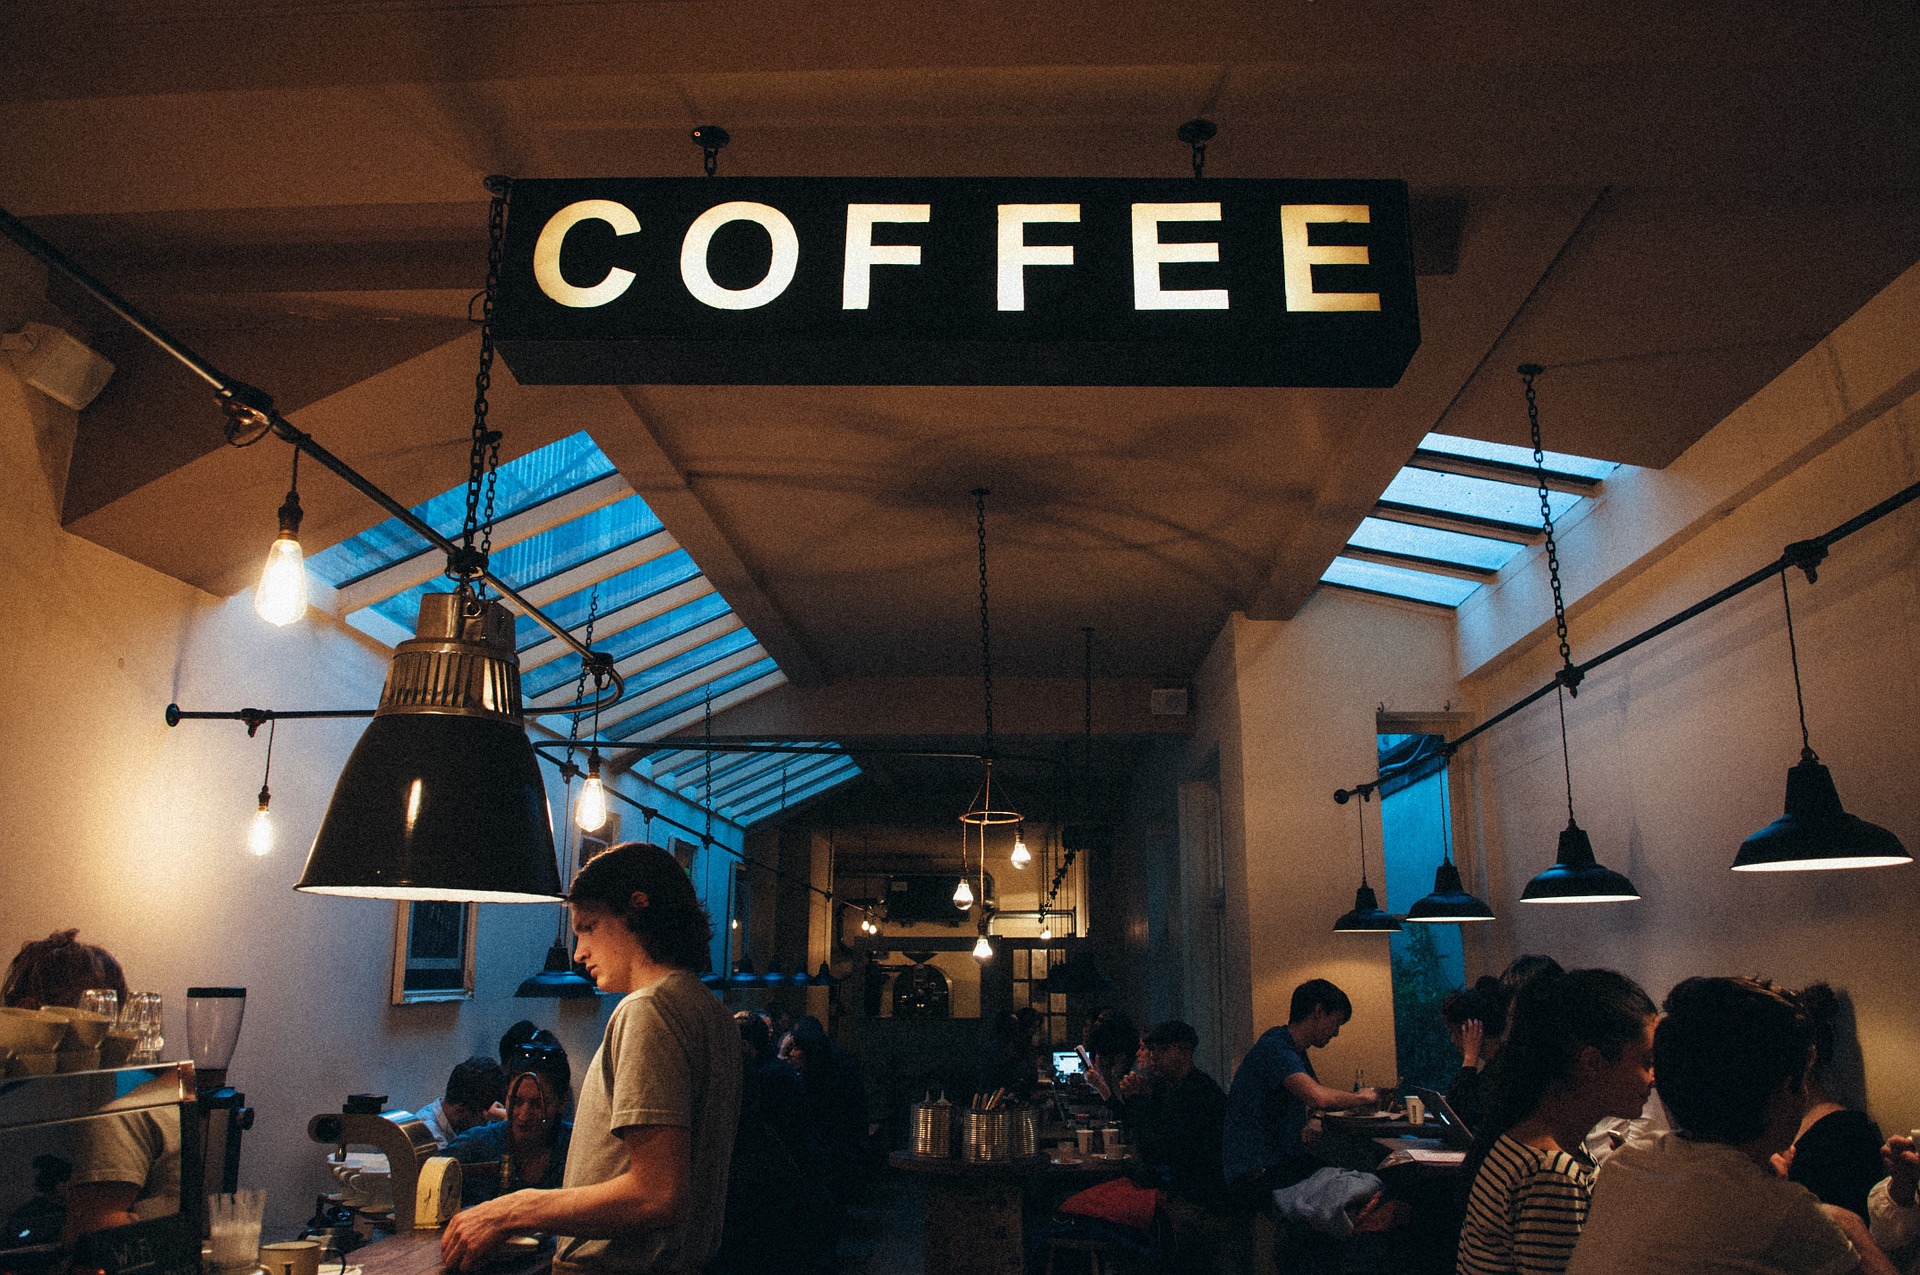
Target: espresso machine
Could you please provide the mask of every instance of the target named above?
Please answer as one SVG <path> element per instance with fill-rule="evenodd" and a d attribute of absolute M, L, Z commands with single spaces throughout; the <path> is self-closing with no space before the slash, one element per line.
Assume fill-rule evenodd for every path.
<path fill-rule="evenodd" d="M 381 1114 L 386 1095 L 351 1095 L 341 1111 L 313 1115 L 306 1129 L 313 1142 L 338 1147 L 343 1157 L 347 1146 L 369 1147 L 386 1155 L 391 1180 L 393 1229 L 397 1233 L 409 1232 L 421 1224 L 434 1226 L 439 1218 L 419 1219 L 417 1208 L 423 1170 L 436 1158 L 443 1159 L 431 1132 L 423 1122 L 409 1117 L 397 1121 Z M 458 1185 L 454 1185 L 454 1201 L 458 1201 Z"/>

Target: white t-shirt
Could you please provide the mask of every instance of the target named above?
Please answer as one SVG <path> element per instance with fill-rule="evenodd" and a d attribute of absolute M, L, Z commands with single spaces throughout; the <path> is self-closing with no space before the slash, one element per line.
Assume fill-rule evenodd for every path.
<path fill-rule="evenodd" d="M 1859 1262 L 1848 1240 L 1805 1188 L 1768 1172 L 1730 1145 L 1693 1141 L 1669 1132 L 1645 1143 L 1627 1145 L 1608 1158 L 1597 1173 L 1586 1224 L 1567 1269 L 1567 1275 L 1853 1275 Z"/>
<path fill-rule="evenodd" d="M 721 1002 L 690 972 L 678 969 L 652 987 L 629 994 L 616 1006 L 581 1087 L 563 1185 L 573 1187 L 608 1181 L 629 1170 L 629 1157 L 620 1129 L 655 1125 L 688 1128 L 691 1147 L 691 1189 L 681 1224 L 671 1230 L 644 1232 L 604 1240 L 560 1236 L 554 1260 L 555 1269 L 583 1268 L 598 1272 L 692 1272 L 709 1262 L 719 1245 L 742 1081 L 738 1030 Z"/>

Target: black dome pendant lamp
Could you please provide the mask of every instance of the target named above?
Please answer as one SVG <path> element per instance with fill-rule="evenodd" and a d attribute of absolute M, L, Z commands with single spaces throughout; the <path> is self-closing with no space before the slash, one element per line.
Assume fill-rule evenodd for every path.
<path fill-rule="evenodd" d="M 1628 878 L 1597 863 L 1588 833 L 1578 826 L 1573 807 L 1570 760 L 1566 733 L 1565 698 L 1570 694 L 1576 696 L 1583 672 L 1572 664 L 1550 500 L 1547 485 L 1534 379 L 1544 370 L 1539 364 L 1524 364 L 1518 369 L 1524 381 L 1546 552 L 1562 666 L 1557 675 L 1556 693 L 1569 817 L 1568 826 L 1561 832 L 1554 865 L 1532 878 L 1522 892 L 1522 902 L 1572 904 L 1635 901 L 1642 897 Z"/>
<path fill-rule="evenodd" d="M 1381 907 L 1374 891 L 1367 880 L 1366 869 L 1364 803 L 1371 798 L 1372 784 L 1363 784 L 1353 790 L 1336 790 L 1335 801 L 1345 805 L 1352 797 L 1359 796 L 1361 803 L 1356 809 L 1360 831 L 1359 839 L 1362 880 L 1356 891 L 1354 908 L 1337 919 L 1333 927 L 1335 933 L 1388 933 L 1400 931 L 1402 927 L 1398 919 Z"/>
<path fill-rule="evenodd" d="M 315 894 L 424 901 L 551 902 L 562 898 L 546 792 L 524 723 L 513 614 L 484 592 L 501 434 L 487 422 L 487 392 L 493 355 L 492 321 L 506 214 L 506 186 L 495 187 L 490 219 L 489 267 L 483 314 L 462 543 L 450 553 L 446 573 L 458 582 L 454 590 L 423 595 L 414 637 L 397 645 L 375 716 L 347 760 L 296 888 Z"/>
<path fill-rule="evenodd" d="M 1799 762 L 1789 769 L 1784 814 L 1744 840 L 1731 867 L 1737 871 L 1827 870 L 1900 865 L 1913 860 L 1894 833 L 1844 811 L 1830 772 L 1810 747 L 1793 630 L 1786 569 L 1781 570 L 1789 644 L 1803 744 Z M 1807 552 L 1798 563 L 1812 581 L 1819 558 L 1815 552 Z"/>
<path fill-rule="evenodd" d="M 1465 889 L 1459 870 L 1450 857 L 1451 823 L 1449 798 L 1451 750 L 1442 750 L 1449 763 L 1439 771 L 1441 820 L 1443 837 L 1443 863 L 1437 867 L 1433 891 L 1414 903 L 1403 919 L 1410 923 L 1471 923 L 1492 921 L 1496 916 L 1487 903 Z"/>

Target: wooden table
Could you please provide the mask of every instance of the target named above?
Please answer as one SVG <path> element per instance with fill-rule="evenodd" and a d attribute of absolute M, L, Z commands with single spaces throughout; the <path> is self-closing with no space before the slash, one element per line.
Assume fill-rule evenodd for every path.
<path fill-rule="evenodd" d="M 353 1250 L 348 1256 L 348 1264 L 360 1267 L 364 1275 L 443 1275 L 440 1257 L 441 1229 L 417 1229 L 378 1240 Z M 482 1270 L 481 1275 L 550 1275 L 552 1250 L 550 1244 L 543 1244 L 534 1254 L 490 1262 Z M 328 1263 L 323 1262 L 321 1275 L 326 1275 Z"/>
<path fill-rule="evenodd" d="M 923 1253 L 925 1275 L 1023 1275 L 1025 1259 L 1025 1213 L 1034 1188 L 1077 1179 L 1082 1186 L 1124 1173 L 1133 1159 L 1107 1160 L 1096 1158 L 1056 1165 L 1046 1153 L 1009 1161 L 974 1163 L 952 1158 L 922 1157 L 898 1150 L 888 1157 L 891 1168 L 925 1175 Z"/>

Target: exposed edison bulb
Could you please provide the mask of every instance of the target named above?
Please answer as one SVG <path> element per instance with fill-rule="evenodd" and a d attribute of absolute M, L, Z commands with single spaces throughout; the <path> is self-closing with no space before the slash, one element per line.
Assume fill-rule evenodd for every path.
<path fill-rule="evenodd" d="M 970 909 L 974 902 L 974 895 L 969 882 L 963 877 L 959 881 L 952 897 L 953 902 L 957 909 L 964 912 Z"/>
<path fill-rule="evenodd" d="M 283 529 L 270 548 L 254 599 L 254 608 L 260 617 L 277 626 L 286 626 L 302 618 L 308 606 L 307 582 L 304 570 L 302 548 L 294 535 Z"/>
<path fill-rule="evenodd" d="M 1043 941 L 1047 941 L 1053 939 L 1053 933 L 1049 924 L 1044 924 L 1038 937 Z"/>
<path fill-rule="evenodd" d="M 982 934 L 978 939 L 972 950 L 972 954 L 975 958 L 983 961 L 991 959 L 994 954 L 993 948 L 986 935 Z"/>
<path fill-rule="evenodd" d="M 1016 833 L 1016 839 L 1010 857 L 1011 865 L 1016 869 L 1023 869 L 1029 866 L 1032 856 L 1024 840 L 1023 830 Z"/>
<path fill-rule="evenodd" d="M 600 774 L 600 763 L 597 754 L 590 758 L 589 767 L 582 791 L 575 808 L 575 824 L 584 831 L 593 832 L 598 830 L 606 823 L 608 816 L 607 796 Z"/>
<path fill-rule="evenodd" d="M 263 796 L 255 815 L 250 823 L 247 838 L 248 849 L 255 857 L 264 857 L 273 851 L 275 840 L 275 832 L 269 811 L 269 803 Z"/>

